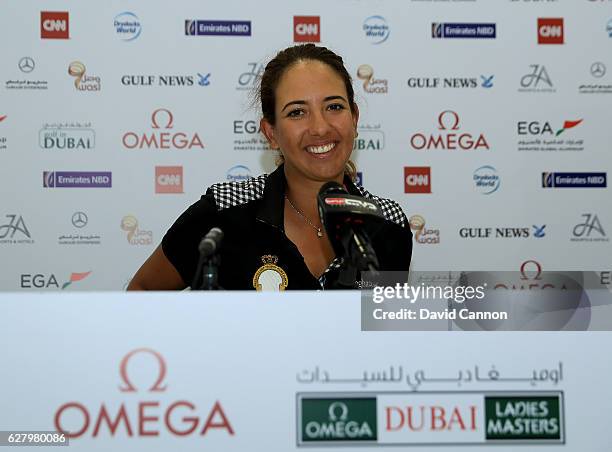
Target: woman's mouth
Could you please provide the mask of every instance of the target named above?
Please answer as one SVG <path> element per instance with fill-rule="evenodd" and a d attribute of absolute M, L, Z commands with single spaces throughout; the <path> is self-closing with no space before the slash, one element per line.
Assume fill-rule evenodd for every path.
<path fill-rule="evenodd" d="M 307 146 L 306 148 L 307 152 L 311 153 L 312 154 L 323 154 L 327 153 L 333 149 L 335 147 L 336 143 L 328 143 L 328 144 L 317 146 Z"/>

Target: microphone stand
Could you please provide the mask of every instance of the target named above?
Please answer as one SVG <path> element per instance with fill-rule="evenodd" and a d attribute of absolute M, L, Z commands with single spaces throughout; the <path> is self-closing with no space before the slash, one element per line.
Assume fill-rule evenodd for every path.
<path fill-rule="evenodd" d="M 223 237 L 223 231 L 217 227 L 212 227 L 200 242 L 198 248 L 200 254 L 194 277 L 191 286 L 192 290 L 221 290 L 218 280 L 218 268 L 220 264 L 219 248 Z"/>
<path fill-rule="evenodd" d="M 200 290 L 220 290 L 222 289 L 218 282 L 218 269 L 220 261 L 220 255 L 215 254 L 209 258 L 205 265 L 203 269 L 202 278 L 202 284 Z"/>
<path fill-rule="evenodd" d="M 220 261 L 220 257 L 216 252 L 212 255 L 207 257 L 201 254 L 199 260 L 191 287 L 194 290 L 224 290 L 219 284 L 218 279 Z"/>
<path fill-rule="evenodd" d="M 362 272 L 369 272 L 369 276 L 377 280 L 379 264 L 376 254 L 367 236 L 355 232 L 354 234 L 349 234 L 347 238 L 344 242 L 344 250 L 346 250 L 343 264 L 340 270 L 338 278 L 333 285 L 333 289 L 343 289 L 348 290 L 360 288 L 358 280 Z"/>

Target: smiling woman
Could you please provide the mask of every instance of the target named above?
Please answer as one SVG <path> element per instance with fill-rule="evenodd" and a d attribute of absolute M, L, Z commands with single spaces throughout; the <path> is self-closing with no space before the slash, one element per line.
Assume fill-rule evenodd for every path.
<path fill-rule="evenodd" d="M 218 286 L 227 289 L 283 290 L 288 289 L 327 289 L 339 287 L 337 282 L 347 263 L 335 253 L 322 225 L 317 206 L 317 195 L 324 184 L 330 182 L 342 183 L 349 194 L 367 199 L 377 204 L 385 219 L 376 236 L 371 237 L 381 270 L 408 270 L 411 258 L 412 236 L 406 217 L 396 202 L 373 195 L 354 183 L 356 169 L 350 160 L 359 116 L 351 80 L 341 57 L 324 47 L 308 44 L 290 47 L 280 52 L 267 65 L 261 79 L 259 91 L 262 112 L 261 129 L 272 149 L 280 152 L 281 160 L 276 171 L 243 181 L 213 184 L 202 198 L 187 209 L 168 231 L 159 246 L 134 276 L 127 290 L 149 290 L 182 289 L 192 283 L 199 259 L 198 246 L 206 232 L 215 227 L 222 229 L 226 238 L 219 254 Z"/>

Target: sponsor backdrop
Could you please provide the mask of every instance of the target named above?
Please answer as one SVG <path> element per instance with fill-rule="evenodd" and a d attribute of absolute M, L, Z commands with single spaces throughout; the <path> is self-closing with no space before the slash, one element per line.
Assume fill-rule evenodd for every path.
<path fill-rule="evenodd" d="M 216 181 L 239 181 L 274 169 L 274 157 L 261 134 L 253 89 L 264 64 L 280 49 L 299 42 L 322 43 L 342 55 L 351 74 L 361 114 L 354 155 L 361 183 L 374 193 L 397 200 L 408 214 L 415 237 L 412 268 L 425 271 L 500 270 L 521 272 L 521 286 L 540 291 L 543 271 L 588 270 L 600 272 L 601 284 L 610 286 L 612 217 L 608 176 L 612 165 L 611 132 L 608 119 L 612 102 L 612 0 L 454 0 L 259 2 L 101 2 L 5 2 L 0 8 L 0 251 L 0 291 L 66 291 L 62 294 L 0 294 L 0 340 L 6 345 L 0 388 L 0 430 L 66 433 L 74 450 L 209 450 L 382 449 L 491 450 L 612 450 L 608 417 L 611 363 L 602 352 L 610 342 L 610 334 L 542 333 L 360 332 L 359 293 L 291 294 L 138 294 L 65 292 L 122 290 L 180 213 Z M 10 439 L 0 431 L 0 445 Z"/>
<path fill-rule="evenodd" d="M 300 42 L 322 43 L 342 55 L 352 76 L 361 114 L 354 155 L 363 185 L 375 193 L 398 201 L 408 215 L 415 235 L 414 270 L 518 270 L 526 261 L 534 261 L 543 270 L 606 270 L 610 269 L 612 219 L 608 178 L 612 163 L 611 136 L 608 120 L 612 98 L 612 1 L 361 1 L 275 2 L 271 10 L 253 2 L 181 2 L 177 4 L 108 2 L 99 4 L 20 2 L 3 5 L 0 23 L 4 44 L 0 49 L 0 263 L 0 290 L 121 290 L 176 218 L 214 182 L 243 179 L 273 170 L 275 157 L 259 133 L 259 112 L 253 104 L 254 86 L 264 64 L 281 48 Z"/>

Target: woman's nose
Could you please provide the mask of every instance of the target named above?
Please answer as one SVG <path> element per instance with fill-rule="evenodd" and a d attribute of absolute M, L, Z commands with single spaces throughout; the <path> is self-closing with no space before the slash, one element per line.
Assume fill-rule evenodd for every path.
<path fill-rule="evenodd" d="M 310 117 L 309 130 L 310 134 L 314 136 L 323 136 L 327 134 L 329 130 L 329 124 L 323 113 L 317 111 L 312 113 Z"/>

